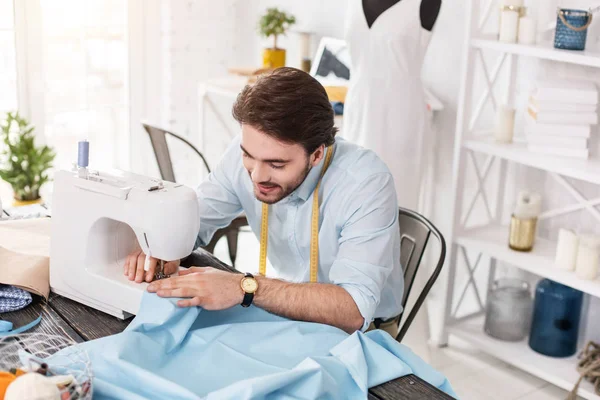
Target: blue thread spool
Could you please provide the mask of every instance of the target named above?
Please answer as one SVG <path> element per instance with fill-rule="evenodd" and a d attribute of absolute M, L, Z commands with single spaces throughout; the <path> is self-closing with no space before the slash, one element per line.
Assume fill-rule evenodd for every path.
<path fill-rule="evenodd" d="M 89 163 L 89 142 L 87 141 L 81 141 L 79 142 L 78 143 L 78 167 L 88 167 Z"/>
<path fill-rule="evenodd" d="M 592 13 L 587 11 L 574 9 L 564 9 L 558 8 L 554 42 L 554 47 L 558 49 L 575 50 L 585 50 L 587 34 L 587 29 L 592 21 Z"/>

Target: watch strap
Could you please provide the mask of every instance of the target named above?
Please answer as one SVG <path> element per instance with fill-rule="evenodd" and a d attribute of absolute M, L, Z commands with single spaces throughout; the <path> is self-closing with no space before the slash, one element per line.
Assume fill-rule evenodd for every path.
<path fill-rule="evenodd" d="M 245 292 L 242 303 L 241 304 L 242 307 L 249 307 L 252 303 L 254 295 L 254 293 L 249 293 Z M 250 273 L 246 272 L 244 276 L 250 278 L 254 278 L 254 276 Z"/>

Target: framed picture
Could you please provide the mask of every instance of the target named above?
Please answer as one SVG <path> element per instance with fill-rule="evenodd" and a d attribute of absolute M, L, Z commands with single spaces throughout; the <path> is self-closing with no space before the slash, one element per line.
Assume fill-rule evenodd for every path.
<path fill-rule="evenodd" d="M 343 40 L 330 37 L 323 37 L 320 41 L 315 57 L 312 63 L 310 74 L 324 86 L 338 87 L 340 86 L 347 87 L 350 79 L 351 62 L 348 48 L 346 42 Z"/>

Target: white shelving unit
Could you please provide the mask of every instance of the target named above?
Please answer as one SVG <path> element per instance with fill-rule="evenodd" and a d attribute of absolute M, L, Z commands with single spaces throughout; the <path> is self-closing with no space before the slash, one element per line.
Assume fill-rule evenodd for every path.
<path fill-rule="evenodd" d="M 540 219 L 548 219 L 584 209 L 600 222 L 599 199 L 586 199 L 569 180 L 573 179 L 600 185 L 600 159 L 582 160 L 531 153 L 522 143 L 496 144 L 489 133 L 475 131 L 475 127 L 488 100 L 496 107 L 499 103 L 493 90 L 501 69 L 508 68 L 507 98 L 514 92 L 518 57 L 527 57 L 600 68 L 600 51 L 568 51 L 554 49 L 550 42 L 532 46 L 501 43 L 494 38 L 480 33 L 497 4 L 497 0 L 490 0 L 483 7 L 479 0 L 469 0 L 465 6 L 468 21 L 465 36 L 466 49 L 464 55 L 457 118 L 453 164 L 453 194 L 449 208 L 453 214 L 453 223 L 447 239 L 451 245 L 449 249 L 448 282 L 444 330 L 440 344 L 447 344 L 448 335 L 454 335 L 480 347 L 483 351 L 566 390 L 571 390 L 579 376 L 576 367 L 576 355 L 568 358 L 554 358 L 543 356 L 530 349 L 526 339 L 519 342 L 500 341 L 488 336 L 483 329 L 485 307 L 476 284 L 475 271 L 484 256 L 489 260 L 488 285 L 493 282 L 497 263 L 502 262 L 528 272 L 569 286 L 595 297 L 600 297 L 600 280 L 591 281 L 578 278 L 575 273 L 559 269 L 554 266 L 556 243 L 538 237 L 532 252 L 517 252 L 508 248 L 508 221 L 502 219 L 505 187 L 509 184 L 506 171 L 509 162 L 544 171 L 572 195 L 573 203 L 558 209 L 544 211 Z M 487 224 L 467 229 L 478 196 L 482 199 L 488 219 Z M 474 288 L 479 308 L 476 312 L 458 317 L 461 305 L 469 288 Z M 465 198 L 465 184 L 467 167 L 474 167 L 477 189 L 473 198 Z M 498 180 L 493 188 L 496 201 L 492 209 L 489 194 L 490 185 L 486 184 L 489 171 L 495 162 L 498 168 Z M 486 85 L 482 93 L 475 93 L 473 82 L 476 67 L 481 67 Z M 589 382 L 583 380 L 578 394 L 587 399 L 600 400 Z M 461 287 L 457 278 L 457 266 L 463 259 L 469 275 Z M 498 61 L 491 68 L 483 55 L 498 54 Z"/>

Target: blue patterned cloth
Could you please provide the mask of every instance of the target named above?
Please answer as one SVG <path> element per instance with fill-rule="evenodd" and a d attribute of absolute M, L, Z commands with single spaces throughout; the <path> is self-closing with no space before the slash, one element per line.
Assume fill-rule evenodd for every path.
<path fill-rule="evenodd" d="M 32 297 L 30 293 L 22 289 L 13 286 L 0 284 L 0 313 L 2 313 L 20 310 L 28 305 L 32 302 Z"/>

